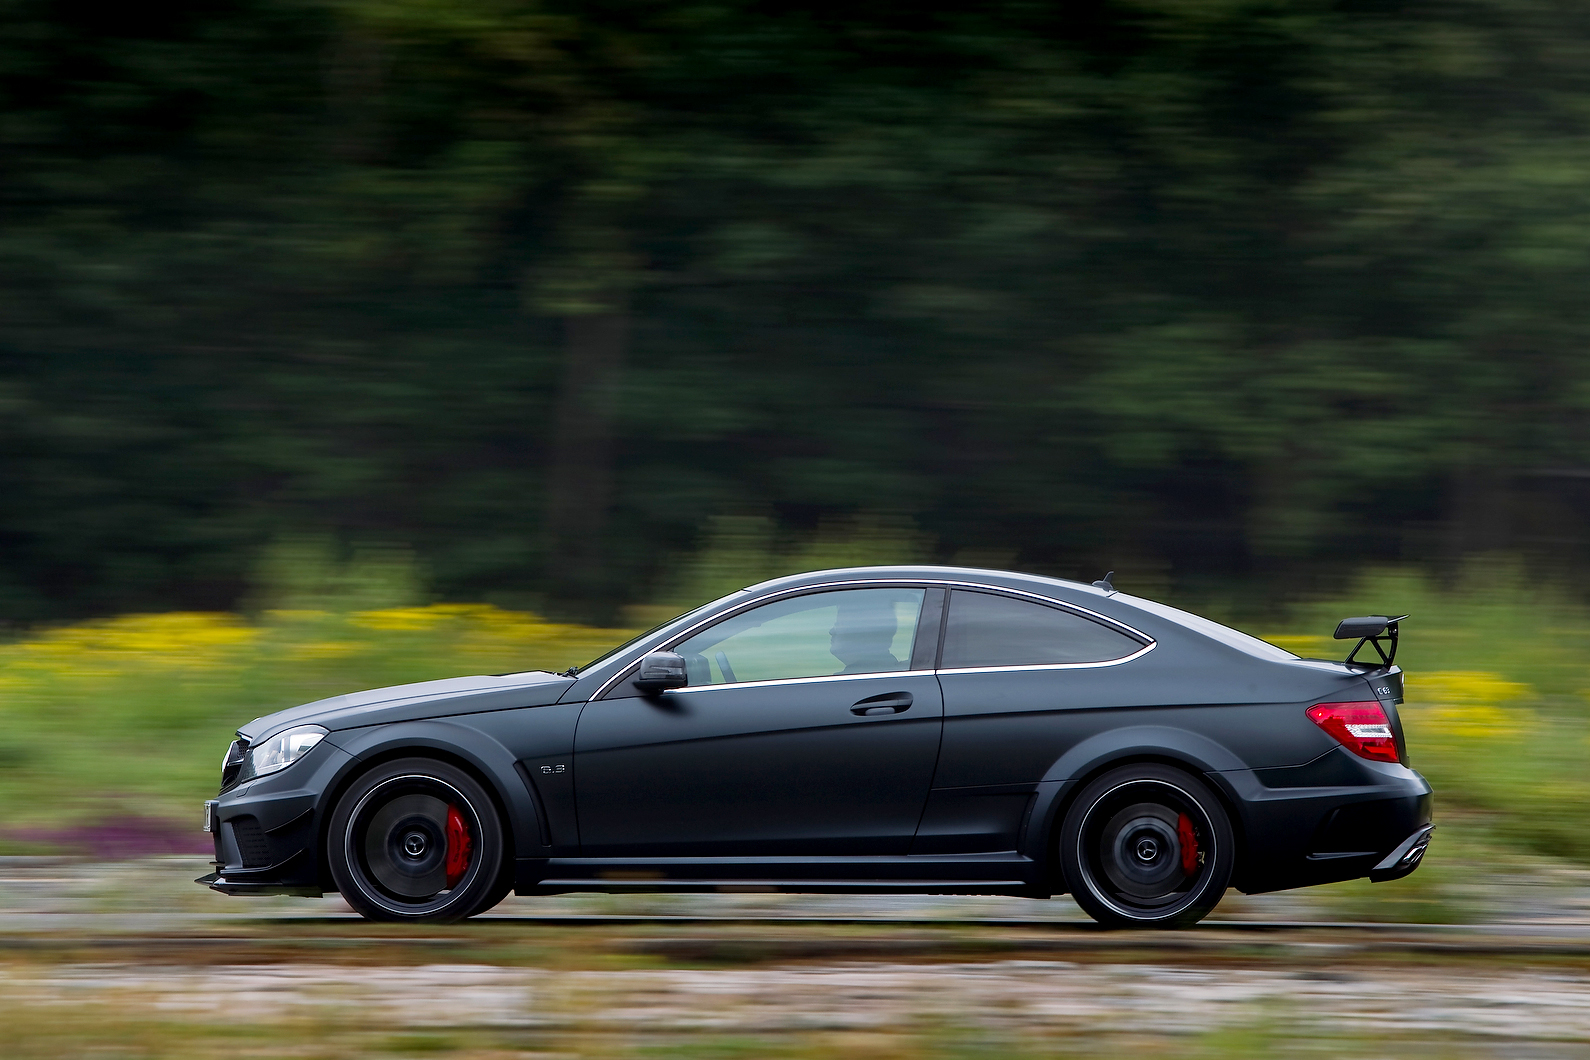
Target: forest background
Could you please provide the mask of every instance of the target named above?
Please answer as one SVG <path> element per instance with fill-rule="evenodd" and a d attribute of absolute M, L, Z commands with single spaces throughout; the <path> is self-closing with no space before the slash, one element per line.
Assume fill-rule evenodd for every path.
<path fill-rule="evenodd" d="M 655 614 L 794 567 L 893 559 L 992 564 L 1090 580 L 1113 568 L 1122 587 L 1205 610 L 1314 653 L 1337 647 L 1300 640 L 1350 611 L 1424 608 L 1408 626 L 1412 744 L 1454 805 L 1495 822 L 1503 841 L 1590 857 L 1574 823 L 1590 810 L 1585 604 L 1590 538 L 1590 7 L 1561 0 L 1104 0 L 872 3 L 345 0 L 186 0 L 126 11 L 68 0 L 0 0 L 0 623 L 13 642 L 0 650 L 0 825 L 99 819 L 128 792 L 174 820 L 205 794 L 232 726 L 292 701 L 416 676 L 573 663 Z"/>
<path fill-rule="evenodd" d="M 1187 595 L 1250 585 L 1256 598 L 1336 584 L 1366 559 L 1452 568 L 1466 553 L 1514 549 L 1584 569 L 1590 500 L 1590 8 L 1552 0 L 1104 0 L 839 4 L 373 0 L 181 0 L 138 11 L 47 0 L 0 0 L 0 620 L 15 625 L 132 611 L 238 606 L 272 543 L 297 535 L 413 550 L 430 594 L 606 621 L 659 587 L 723 514 L 754 514 L 797 539 L 836 519 L 900 520 L 927 538 L 932 559 L 985 561 L 1092 579 L 1111 567 Z"/>

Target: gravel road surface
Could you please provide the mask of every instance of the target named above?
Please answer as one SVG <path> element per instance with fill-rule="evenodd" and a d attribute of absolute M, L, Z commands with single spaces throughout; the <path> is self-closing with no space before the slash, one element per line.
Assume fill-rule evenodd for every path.
<path fill-rule="evenodd" d="M 336 899 L 227 900 L 189 882 L 208 868 L 200 858 L 159 858 L 113 864 L 0 858 L 0 1022 L 32 1019 L 20 1042 L 83 1021 L 82 1052 L 98 1052 L 133 1019 L 164 1027 L 292 1026 L 309 1038 L 340 1034 L 338 1049 L 350 1056 L 398 1031 L 498 1036 L 480 1056 L 650 1056 L 649 1048 L 734 1057 L 827 1055 L 839 1051 L 824 1034 L 888 1043 L 879 1056 L 939 1056 L 930 1043 L 950 1032 L 995 1045 L 942 1053 L 955 1056 L 1116 1055 L 1127 1050 L 1169 1055 L 1498 1056 L 1590 1056 L 1590 877 L 1514 880 L 1509 916 L 1456 925 L 1339 924 L 1308 894 L 1232 898 L 1214 922 L 1187 933 L 1096 932 L 1068 899 L 741 895 L 515 898 L 472 924 L 425 929 L 365 924 Z M 94 1030 L 85 1013 L 119 1013 L 117 1030 Z M 723 1042 L 777 1043 L 771 1052 L 736 1052 Z M 157 1036 L 144 1054 L 155 1057 L 171 1043 Z M 53 1043 L 25 1056 L 61 1055 Z"/>

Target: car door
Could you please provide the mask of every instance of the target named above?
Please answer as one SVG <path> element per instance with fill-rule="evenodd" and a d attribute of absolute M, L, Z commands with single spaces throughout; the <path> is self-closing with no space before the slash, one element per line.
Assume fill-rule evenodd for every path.
<path fill-rule="evenodd" d="M 949 594 L 939 675 L 945 701 L 945 726 L 940 765 L 912 854 L 943 854 L 1015 850 L 1023 816 L 1047 768 L 1080 739 L 1109 723 L 1102 709 L 1119 704 L 1117 664 L 1134 659 L 1151 645 L 1123 628 L 1023 594 L 955 589 Z"/>
<path fill-rule="evenodd" d="M 826 590 L 786 596 L 728 616 L 672 646 L 688 660 L 689 686 L 649 696 L 622 682 L 609 696 L 586 704 L 576 730 L 575 773 L 582 851 L 587 856 L 677 856 L 905 854 L 920 818 L 938 755 L 943 703 L 932 665 L 942 590 L 892 586 Z"/>

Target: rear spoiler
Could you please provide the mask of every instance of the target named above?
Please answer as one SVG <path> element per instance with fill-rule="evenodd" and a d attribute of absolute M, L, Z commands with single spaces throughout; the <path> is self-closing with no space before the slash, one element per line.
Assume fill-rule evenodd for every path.
<path fill-rule="evenodd" d="M 1410 615 L 1397 616 L 1366 616 L 1343 619 L 1339 624 L 1333 636 L 1337 640 L 1358 638 L 1358 642 L 1346 658 L 1345 665 L 1365 667 L 1370 670 L 1392 667 L 1397 651 L 1399 623 Z M 1379 657 L 1379 663 L 1367 661 L 1356 661 L 1355 656 L 1367 645 L 1372 646 Z"/>

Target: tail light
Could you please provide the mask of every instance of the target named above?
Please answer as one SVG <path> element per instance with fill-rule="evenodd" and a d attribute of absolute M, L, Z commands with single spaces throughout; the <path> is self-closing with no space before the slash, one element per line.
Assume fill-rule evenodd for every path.
<path fill-rule="evenodd" d="M 1311 720 L 1352 752 L 1365 759 L 1395 763 L 1400 762 L 1390 722 L 1380 703 L 1373 701 L 1316 704 L 1305 712 Z"/>

